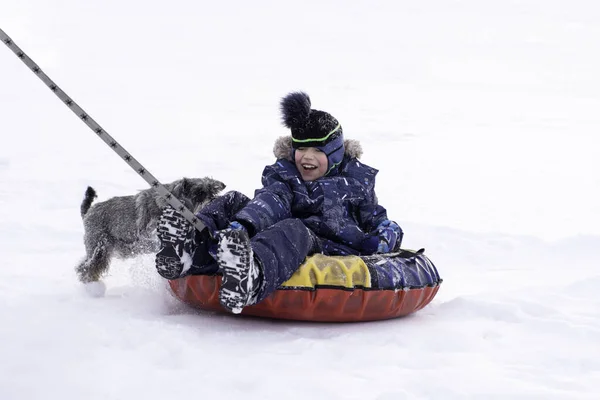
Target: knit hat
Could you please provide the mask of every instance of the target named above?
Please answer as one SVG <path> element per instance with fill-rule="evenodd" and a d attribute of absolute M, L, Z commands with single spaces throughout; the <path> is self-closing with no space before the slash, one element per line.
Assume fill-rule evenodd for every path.
<path fill-rule="evenodd" d="M 293 154 L 295 149 L 301 147 L 314 147 L 318 148 L 326 154 L 328 161 L 328 170 L 327 175 L 336 170 L 343 158 L 344 154 L 344 140 L 342 127 L 338 120 L 328 113 L 320 110 L 311 109 L 311 102 L 309 96 L 303 92 L 293 92 L 284 97 L 281 101 L 281 109 L 284 125 L 291 129 Z"/>

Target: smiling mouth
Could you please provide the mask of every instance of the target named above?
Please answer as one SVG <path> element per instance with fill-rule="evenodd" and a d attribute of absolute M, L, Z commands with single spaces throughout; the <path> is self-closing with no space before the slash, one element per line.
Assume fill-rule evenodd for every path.
<path fill-rule="evenodd" d="M 317 169 L 317 167 L 313 165 L 306 164 L 302 164 L 302 167 L 306 170 L 313 170 Z"/>

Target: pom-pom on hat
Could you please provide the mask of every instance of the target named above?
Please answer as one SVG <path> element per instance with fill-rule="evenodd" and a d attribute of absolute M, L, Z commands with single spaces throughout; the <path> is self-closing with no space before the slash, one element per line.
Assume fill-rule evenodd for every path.
<path fill-rule="evenodd" d="M 292 146 L 294 150 L 300 147 L 317 147 L 327 155 L 328 161 L 328 175 L 332 172 L 342 160 L 344 155 L 344 140 L 342 127 L 338 120 L 328 113 L 320 110 L 311 109 L 311 101 L 308 95 L 303 92 L 293 92 L 284 97 L 281 101 L 281 109 L 283 122 L 285 126 L 291 129 L 292 139 Z"/>

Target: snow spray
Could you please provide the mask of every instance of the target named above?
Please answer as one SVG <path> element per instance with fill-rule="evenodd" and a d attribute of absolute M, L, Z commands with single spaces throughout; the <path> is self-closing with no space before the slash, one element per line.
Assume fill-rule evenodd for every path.
<path fill-rule="evenodd" d="M 69 109 L 81 120 L 114 151 L 152 187 L 175 209 L 179 211 L 182 215 L 201 232 L 206 226 L 186 207 L 174 196 L 145 168 L 111 136 L 87 113 L 69 96 L 44 73 L 13 41 L 1 28 L 0 30 L 0 40 L 9 47 L 24 64 L 32 70 Z"/>

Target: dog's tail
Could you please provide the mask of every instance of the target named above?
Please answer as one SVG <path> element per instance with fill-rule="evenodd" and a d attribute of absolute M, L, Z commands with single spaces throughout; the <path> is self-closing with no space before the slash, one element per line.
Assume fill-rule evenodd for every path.
<path fill-rule="evenodd" d="M 90 208 L 94 200 L 97 196 L 96 192 L 93 188 L 88 186 L 87 190 L 86 190 L 84 198 L 81 204 L 80 209 L 81 217 L 83 218 Z"/>

